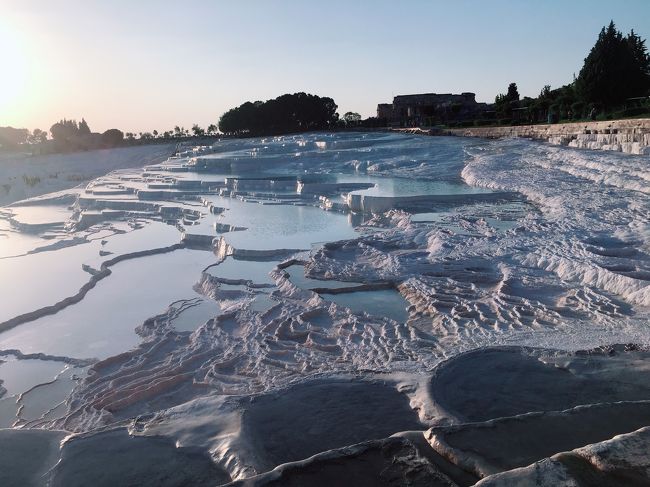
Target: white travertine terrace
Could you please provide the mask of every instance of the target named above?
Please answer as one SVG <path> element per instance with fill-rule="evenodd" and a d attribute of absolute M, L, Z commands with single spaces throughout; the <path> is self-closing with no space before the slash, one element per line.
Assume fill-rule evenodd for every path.
<path fill-rule="evenodd" d="M 0 387 L 0 425 L 75 433 L 62 448 L 61 463 L 51 473 L 54 485 L 78 482 L 76 463 L 98 461 L 102 440 L 116 456 L 127 432 L 136 437 L 146 459 L 156 451 L 173 465 L 200 451 L 196 464 L 223 482 L 253 477 L 256 486 L 301 475 L 313 468 L 363 458 L 379 469 L 453 486 L 488 480 L 537 462 L 546 469 L 560 451 L 597 451 L 613 435 L 573 436 L 577 443 L 561 450 L 529 449 L 518 465 L 512 458 L 492 457 L 478 446 L 492 439 L 485 433 L 559 431 L 559 424 L 578 429 L 588 419 L 607 421 L 629 407 L 618 432 L 628 434 L 642 426 L 649 392 L 640 382 L 633 392 L 624 385 L 606 391 L 594 377 L 601 375 L 617 384 L 626 367 L 646 378 L 645 349 L 650 343 L 650 175 L 647 157 L 574 149 L 520 139 L 487 140 L 374 133 L 342 133 L 221 141 L 210 147 L 183 149 L 162 163 L 110 172 L 80 188 L 20 202 L 0 210 L 0 276 L 0 291 L 15 296 L 0 313 L 0 355 L 14 364 L 30 360 L 53 364 L 57 375 L 33 388 Z M 588 364 L 575 352 L 618 343 L 635 343 L 629 350 L 591 351 Z M 593 394 L 559 396 L 564 378 L 567 392 L 589 383 Z M 485 416 L 472 416 L 465 404 L 479 404 Z M 182 473 L 184 481 L 203 485 L 195 472 Z M 47 453 L 53 437 L 33 437 Z M 550 390 L 547 403 L 540 399 L 540 390 Z M 623 444 L 612 440 L 611 456 Z M 510 375 L 519 370 L 531 378 Z"/>

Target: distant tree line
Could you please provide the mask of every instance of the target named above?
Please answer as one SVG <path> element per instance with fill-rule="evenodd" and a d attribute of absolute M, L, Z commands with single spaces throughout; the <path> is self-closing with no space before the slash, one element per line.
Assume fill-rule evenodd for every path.
<path fill-rule="evenodd" d="M 113 128 L 101 133 L 92 132 L 86 121 L 83 117 L 80 122 L 73 120 L 63 119 L 53 124 L 48 132 L 37 128 L 31 132 L 26 128 L 0 127 L 0 151 L 28 150 L 34 153 L 52 153 L 107 148 L 154 143 L 160 143 L 193 138 L 212 137 L 218 136 L 218 129 L 216 124 L 210 124 L 205 130 L 195 123 L 190 131 L 180 126 L 176 126 L 171 130 L 160 132 L 156 130 L 149 132 L 123 132 L 119 129 Z"/>
<path fill-rule="evenodd" d="M 271 135 L 327 129 L 335 127 L 338 121 L 337 105 L 332 98 L 308 94 L 301 92 L 293 94 L 285 94 L 274 99 L 265 101 L 247 102 L 235 108 L 230 109 L 221 116 L 218 126 L 220 131 L 227 135 L 240 136 Z"/>

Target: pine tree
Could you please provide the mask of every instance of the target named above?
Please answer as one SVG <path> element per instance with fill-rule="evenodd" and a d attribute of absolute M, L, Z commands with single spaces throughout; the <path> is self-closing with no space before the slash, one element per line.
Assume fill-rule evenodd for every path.
<path fill-rule="evenodd" d="M 632 29 L 626 40 L 627 44 L 632 56 L 634 65 L 636 69 L 630 73 L 630 83 L 632 91 L 638 96 L 649 94 L 650 86 L 650 58 L 645 43 L 646 41 L 636 34 Z"/>
<path fill-rule="evenodd" d="M 87 123 L 83 117 L 80 123 L 79 121 L 78 130 L 79 135 L 89 135 L 91 132 L 89 127 Z"/>
<path fill-rule="evenodd" d="M 518 90 L 517 84 L 515 83 L 510 83 L 508 87 L 508 91 L 507 92 L 506 97 L 509 102 L 516 102 L 520 100 L 520 96 Z"/>

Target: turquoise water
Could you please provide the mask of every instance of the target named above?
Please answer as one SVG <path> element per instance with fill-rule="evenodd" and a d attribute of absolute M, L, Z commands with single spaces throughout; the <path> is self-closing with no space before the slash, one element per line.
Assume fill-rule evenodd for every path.
<path fill-rule="evenodd" d="M 451 195 L 474 194 L 488 193 L 492 191 L 482 188 L 471 187 L 463 184 L 445 181 L 423 180 L 399 178 L 368 176 L 345 176 L 343 175 L 338 178 L 340 182 L 361 182 L 374 184 L 375 186 L 369 189 L 352 191 L 351 194 L 357 194 L 369 196 L 410 196 L 433 195 Z"/>

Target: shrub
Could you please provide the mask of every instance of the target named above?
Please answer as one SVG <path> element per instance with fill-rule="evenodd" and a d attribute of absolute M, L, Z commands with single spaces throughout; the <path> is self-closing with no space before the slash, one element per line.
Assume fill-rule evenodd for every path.
<path fill-rule="evenodd" d="M 32 187 L 40 183 L 41 181 L 40 177 L 36 176 L 30 176 L 24 175 L 22 176 L 23 180 L 27 186 Z"/>

